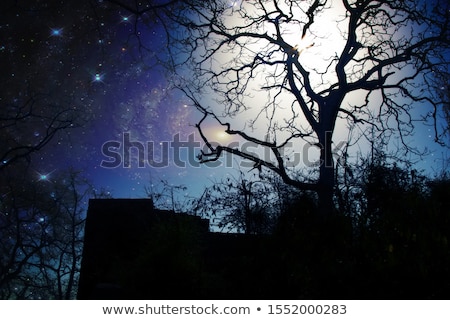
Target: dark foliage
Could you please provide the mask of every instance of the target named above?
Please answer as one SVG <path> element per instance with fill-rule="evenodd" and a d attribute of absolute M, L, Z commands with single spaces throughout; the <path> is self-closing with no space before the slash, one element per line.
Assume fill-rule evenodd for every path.
<path fill-rule="evenodd" d="M 430 180 L 420 176 L 415 170 L 410 171 L 384 163 L 382 164 L 371 164 L 361 169 L 364 177 L 360 185 L 362 191 L 349 201 L 359 202 L 359 212 L 343 212 L 333 217 L 322 218 L 317 216 L 315 203 L 311 198 L 303 196 L 293 203 L 291 210 L 282 215 L 274 239 L 281 257 L 287 261 L 283 264 L 290 270 L 286 274 L 296 275 L 296 279 L 286 281 L 303 293 L 298 297 L 307 298 L 334 299 L 339 298 L 362 299 L 420 299 L 447 298 L 450 287 L 450 248 L 448 244 L 450 233 L 450 217 L 448 210 L 450 203 L 450 180 L 446 177 Z"/>
<path fill-rule="evenodd" d="M 91 267 L 85 269 L 83 289 L 78 297 L 84 299 L 113 297 L 123 299 L 449 299 L 450 285 L 450 250 L 448 242 L 450 234 L 450 218 L 448 212 L 450 193 L 450 180 L 446 176 L 432 180 L 424 178 L 416 172 L 382 162 L 373 162 L 359 168 L 359 191 L 347 200 L 357 203 L 357 211 L 336 211 L 334 216 L 318 215 L 318 201 L 314 194 L 303 193 L 287 197 L 271 233 L 217 233 L 207 231 L 204 221 L 192 216 L 154 209 L 135 208 L 139 200 L 103 200 L 103 205 L 96 208 L 97 227 L 90 223 L 88 214 L 84 259 Z M 95 287 L 94 295 L 88 292 Z M 127 213 L 126 223 L 122 216 Z M 238 192 L 235 198 L 242 199 Z M 96 254 L 87 251 L 96 249 Z M 90 257 L 98 262 L 89 261 Z"/>

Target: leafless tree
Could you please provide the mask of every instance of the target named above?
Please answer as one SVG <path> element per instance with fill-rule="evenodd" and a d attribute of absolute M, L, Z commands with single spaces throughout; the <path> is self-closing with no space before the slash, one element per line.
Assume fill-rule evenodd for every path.
<path fill-rule="evenodd" d="M 68 103 L 60 103 L 55 101 L 49 94 L 28 92 L 24 96 L 11 98 L 11 101 L 5 101 L 5 99 L 1 99 L 0 104 L 0 136 L 1 134 L 0 171 L 20 159 L 30 160 L 31 155 L 40 150 L 50 142 L 59 132 L 79 126 L 77 115 L 77 110 Z"/>
<path fill-rule="evenodd" d="M 241 232 L 247 234 L 268 234 L 272 232 L 278 217 L 283 211 L 283 205 L 287 205 L 287 199 L 282 197 L 295 194 L 291 191 L 290 194 L 284 187 L 282 191 L 278 189 L 280 186 L 277 182 L 276 177 L 268 177 L 265 179 L 253 179 L 241 171 L 235 176 L 231 174 L 219 181 L 214 181 L 211 187 L 205 189 L 203 193 L 200 197 L 193 200 L 188 208 L 193 214 L 208 218 L 212 221 L 213 228 L 218 228 L 222 231 L 237 232 Z"/>
<path fill-rule="evenodd" d="M 155 183 L 150 179 L 149 185 L 145 186 L 144 190 L 146 197 L 150 198 L 153 202 L 154 207 L 165 210 L 169 210 L 177 213 L 185 211 L 187 207 L 187 187 L 183 185 L 175 185 L 170 183 L 164 179 L 160 179 Z"/>
<path fill-rule="evenodd" d="M 434 79 L 436 70 L 447 74 L 449 65 L 449 5 L 447 1 L 312 0 L 299 1 L 283 0 L 194 1 L 171 16 L 172 21 L 185 29 L 169 35 L 181 41 L 179 59 L 190 72 L 180 69 L 176 83 L 203 115 L 196 126 L 207 147 L 199 156 L 201 162 L 217 161 L 225 151 L 254 162 L 256 169 L 266 168 L 281 176 L 284 182 L 300 189 L 316 191 L 319 199 L 319 210 L 324 216 L 332 213 L 335 182 L 335 161 L 333 157 L 333 142 L 347 125 L 359 127 L 360 139 L 396 139 L 404 152 L 421 153 L 410 140 L 418 122 L 433 125 L 436 142 L 442 142 L 438 124 L 444 101 L 429 84 Z M 297 166 L 291 167 L 289 157 L 300 151 L 302 143 L 318 148 L 316 179 L 311 181 L 298 175 Z M 270 153 L 270 157 L 233 146 L 214 143 L 205 130 L 213 121 L 228 134 L 251 143 Z"/>
<path fill-rule="evenodd" d="M 91 192 L 91 186 L 72 170 L 58 176 L 49 176 L 44 179 L 35 174 L 20 176 L 16 173 L 8 178 L 5 170 L 2 174 L 2 190 L 0 224 L 0 294 L 1 298 L 26 299 L 74 299 L 81 255 L 87 197 Z"/>

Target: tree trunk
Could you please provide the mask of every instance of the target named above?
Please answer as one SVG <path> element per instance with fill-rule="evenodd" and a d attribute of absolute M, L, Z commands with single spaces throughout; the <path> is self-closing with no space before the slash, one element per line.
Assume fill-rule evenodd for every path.
<path fill-rule="evenodd" d="M 328 217 L 333 214 L 335 210 L 334 205 L 333 199 L 334 189 L 334 164 L 332 152 L 332 131 L 326 131 L 319 135 L 319 142 L 321 150 L 320 155 L 319 190 L 318 188 L 319 206 L 319 214 L 323 217 Z"/>

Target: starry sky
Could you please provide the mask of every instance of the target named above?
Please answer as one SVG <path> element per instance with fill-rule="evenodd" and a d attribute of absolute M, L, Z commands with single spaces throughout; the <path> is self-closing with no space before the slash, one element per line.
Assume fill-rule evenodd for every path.
<path fill-rule="evenodd" d="M 200 145 L 200 139 L 194 125 L 201 116 L 188 105 L 188 101 L 178 92 L 171 90 L 170 77 L 162 65 L 167 58 L 165 33 L 157 18 L 147 14 L 144 23 L 136 21 L 135 16 L 117 6 L 101 1 L 7 1 L 0 3 L 0 51 L 2 92 L 0 103 L 5 104 L 24 105 L 30 97 L 45 95 L 45 103 L 36 106 L 41 113 L 51 105 L 75 110 L 77 115 L 73 127 L 60 133 L 44 148 L 33 156 L 32 166 L 37 176 L 51 179 L 52 174 L 70 166 L 79 170 L 97 187 L 109 190 L 114 197 L 146 197 L 144 188 L 163 180 L 174 185 L 187 187 L 185 194 L 198 195 L 211 179 L 222 174 L 224 169 L 200 168 L 198 164 L 193 165 L 194 153 L 187 154 L 187 148 L 181 148 L 180 161 L 184 166 L 178 166 L 169 160 L 167 165 L 148 166 L 148 142 L 153 145 L 153 161 L 162 163 L 163 150 L 170 150 L 170 143 L 177 134 L 180 142 L 196 141 L 195 146 Z M 123 142 L 125 132 L 131 141 L 137 141 L 145 146 L 144 168 L 139 166 L 138 149 L 131 149 L 129 168 L 122 163 L 112 168 L 102 168 L 102 161 L 112 161 L 102 151 L 102 146 L 109 141 Z M 16 132 L 16 138 L 27 144 L 29 139 L 41 139 L 46 127 L 37 123 Z"/>
<path fill-rule="evenodd" d="M 149 142 L 153 147 L 153 161 L 160 164 L 164 156 L 164 151 L 177 134 L 181 143 L 188 142 L 196 146 L 200 146 L 200 138 L 193 125 L 202 117 L 180 92 L 172 90 L 170 77 L 163 65 L 168 58 L 166 47 L 166 33 L 157 17 L 147 14 L 139 21 L 128 11 L 103 0 L 65 1 L 19 1 L 7 0 L 0 3 L 0 21 L 1 105 L 23 105 L 32 97 L 44 96 L 42 105 L 35 104 L 44 113 L 53 107 L 64 106 L 76 112 L 73 128 L 59 133 L 44 149 L 33 155 L 32 166 L 37 175 L 50 179 L 52 174 L 68 167 L 73 167 L 79 170 L 99 188 L 109 189 L 114 197 L 145 197 L 145 187 L 162 179 L 174 185 L 186 186 L 185 194 L 196 196 L 215 179 L 237 171 L 223 166 L 212 168 L 188 162 L 196 156 L 182 150 L 180 157 L 185 166 L 175 165 L 172 160 L 165 166 L 149 166 L 146 160 L 142 166 L 136 156 L 137 148 L 133 149 L 129 168 L 122 164 L 109 168 L 102 167 L 102 161 L 112 163 L 116 154 L 111 146 L 110 157 L 104 155 L 105 142 L 123 142 L 125 132 L 131 141 L 139 142 L 144 146 L 147 157 Z M 16 133 L 16 138 L 26 143 L 30 139 L 39 139 L 44 133 L 45 127 L 36 122 Z M 216 139 L 226 139 L 221 133 L 222 128 L 213 126 L 209 129 Z M 425 130 L 417 139 L 426 144 L 434 138 Z M 444 149 L 436 151 L 440 161 L 447 156 Z M 424 161 L 424 167 L 435 160 Z"/>

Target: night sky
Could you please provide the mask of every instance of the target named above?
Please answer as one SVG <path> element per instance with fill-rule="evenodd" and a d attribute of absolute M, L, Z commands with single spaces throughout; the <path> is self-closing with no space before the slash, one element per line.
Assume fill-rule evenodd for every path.
<path fill-rule="evenodd" d="M 0 38 L 1 80 L 2 84 L 1 105 L 15 104 L 22 105 L 34 94 L 47 96 L 49 104 L 65 106 L 76 109 L 77 115 L 74 128 L 61 132 L 44 148 L 32 156 L 32 167 L 38 177 L 49 179 L 58 171 L 71 167 L 81 171 L 98 189 L 104 188 L 110 191 L 114 197 L 146 197 L 144 186 L 164 180 L 171 184 L 187 186 L 186 194 L 198 194 L 216 176 L 220 175 L 221 170 L 189 165 L 186 151 L 179 156 L 185 167 L 177 166 L 171 161 L 165 166 L 160 153 L 178 133 L 180 143 L 188 140 L 190 135 L 200 145 L 194 125 L 200 116 L 188 105 L 188 101 L 178 92 L 170 89 L 170 82 L 162 63 L 167 59 L 165 34 L 157 18 L 147 15 L 145 24 L 136 23 L 135 17 L 125 10 L 102 1 L 3 1 L 1 5 Z M 111 162 L 102 152 L 102 145 L 109 141 L 123 141 L 124 133 L 128 133 L 130 141 L 140 141 L 145 147 L 145 168 L 140 168 L 136 157 L 138 149 L 132 149 L 130 167 L 125 169 L 123 163 L 113 168 L 101 168 L 102 161 Z M 46 128 L 36 123 L 17 133 L 16 137 L 25 143 L 30 139 L 39 139 Z M 148 161 L 148 141 L 154 145 L 153 160 L 158 164 L 150 166 Z M 43 104 L 39 108 L 49 108 Z M 192 160 L 196 155 L 190 154 Z"/>
<path fill-rule="evenodd" d="M 167 60 L 166 35 L 158 18 L 150 14 L 143 16 L 145 23 L 137 22 L 131 13 L 106 1 L 7 1 L 0 3 L 0 23 L 1 105 L 15 104 L 21 105 L 34 95 L 45 95 L 47 103 L 40 106 L 43 110 L 50 105 L 64 105 L 77 111 L 77 117 L 73 128 L 60 132 L 44 149 L 32 155 L 32 167 L 37 177 L 44 176 L 48 180 L 55 173 L 69 167 L 78 169 L 99 188 L 106 188 L 116 197 L 146 197 L 144 187 L 163 179 L 174 185 L 183 185 L 187 187 L 185 194 L 199 195 L 204 187 L 227 172 L 236 173 L 235 169 L 213 168 L 197 165 L 189 165 L 186 160 L 193 155 L 182 154 L 186 167 L 179 167 L 169 160 L 169 165 L 160 168 L 146 164 L 143 169 L 133 156 L 129 168 L 124 168 L 122 164 L 114 168 L 101 168 L 102 160 L 111 163 L 115 160 L 102 154 L 102 146 L 109 141 L 123 141 L 124 133 L 128 133 L 131 141 L 151 142 L 154 147 L 154 162 L 162 162 L 161 149 L 178 134 L 181 142 L 188 141 L 190 135 L 200 144 L 200 138 L 194 126 L 201 116 L 180 92 L 172 90 L 170 76 L 162 65 Z M 448 156 L 445 150 L 432 143 L 434 137 L 428 128 L 419 132 L 415 142 L 435 150 L 432 157 L 423 160 L 417 165 L 435 172 Z M 26 143 L 30 139 L 39 139 L 46 128 L 35 123 L 16 133 L 16 138 Z M 221 129 L 212 126 L 212 131 Z"/>

